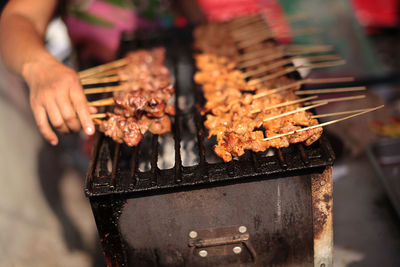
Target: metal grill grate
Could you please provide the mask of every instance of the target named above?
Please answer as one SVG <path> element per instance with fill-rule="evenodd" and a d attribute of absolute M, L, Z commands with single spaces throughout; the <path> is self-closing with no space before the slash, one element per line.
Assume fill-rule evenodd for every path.
<path fill-rule="evenodd" d="M 203 118 L 200 113 L 203 101 L 201 88 L 194 83 L 192 78 L 195 70 L 191 48 L 191 30 L 185 29 L 166 32 L 161 38 L 159 33 L 156 38 L 126 42 L 121 44 L 121 53 L 139 47 L 148 47 L 163 44 L 167 49 L 166 65 L 174 72 L 176 84 L 175 103 L 177 113 L 173 119 L 172 133 L 165 136 L 147 134 L 138 147 L 131 148 L 114 142 L 101 134 L 96 135 L 86 183 L 86 192 L 88 196 L 96 196 L 119 193 L 143 194 L 167 191 L 186 190 L 199 187 L 226 184 L 261 179 L 268 179 L 310 173 L 333 164 L 334 154 L 327 139 L 323 135 L 317 143 L 309 147 L 297 144 L 284 149 L 271 149 L 262 153 L 247 152 L 243 156 L 228 163 L 223 162 L 213 154 L 212 147 L 214 143 L 206 138 L 206 130 L 203 125 Z M 173 141 L 168 142 L 169 136 Z M 174 156 L 170 150 L 172 146 Z"/>

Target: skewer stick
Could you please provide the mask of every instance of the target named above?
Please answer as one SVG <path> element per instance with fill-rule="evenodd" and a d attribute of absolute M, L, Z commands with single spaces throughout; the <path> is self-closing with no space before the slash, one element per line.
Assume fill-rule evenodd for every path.
<path fill-rule="evenodd" d="M 366 97 L 366 95 L 357 95 L 355 96 L 342 97 L 334 98 L 324 99 L 312 101 L 305 103 L 306 105 L 309 104 L 314 104 L 323 102 L 327 102 L 329 103 L 345 101 L 354 100 L 362 99 Z"/>
<path fill-rule="evenodd" d="M 96 124 L 100 124 L 98 125 L 102 124 L 102 120 L 95 118 L 94 117 L 93 122 Z"/>
<path fill-rule="evenodd" d="M 299 132 L 306 131 L 312 129 L 329 125 L 342 121 L 362 115 L 366 113 L 374 111 L 384 107 L 384 105 L 382 105 L 377 107 L 369 109 L 366 110 L 355 114 L 338 119 L 308 127 L 297 130 L 296 130 L 281 134 L 266 138 L 262 139 L 265 141 L 268 141 L 273 139 L 283 137 L 289 135 L 295 134 Z"/>
<path fill-rule="evenodd" d="M 249 85 L 254 85 L 273 79 L 277 78 L 295 71 L 299 69 L 306 68 L 313 69 L 329 67 L 341 65 L 345 64 L 345 60 L 339 60 L 337 61 L 325 62 L 306 65 L 295 66 L 291 66 L 284 69 L 275 73 L 259 78 L 248 81 Z"/>
<path fill-rule="evenodd" d="M 256 35 L 254 38 L 244 41 L 238 43 L 237 46 L 239 49 L 243 49 L 248 47 L 259 43 L 272 38 L 277 37 L 276 34 L 272 32 L 268 32 L 257 37 Z M 296 29 L 292 30 L 289 34 L 285 35 L 279 35 L 278 37 L 290 37 L 294 36 L 310 34 L 319 33 L 321 30 L 317 28 L 313 27 L 308 27 L 310 28 Z"/>
<path fill-rule="evenodd" d="M 242 49 L 249 47 L 249 46 L 257 44 L 266 40 L 274 38 L 275 34 L 269 31 L 268 31 L 260 33 L 260 34 L 246 40 L 238 42 L 237 44 L 237 48 Z"/>
<path fill-rule="evenodd" d="M 325 105 L 329 102 L 322 102 L 317 104 L 304 107 L 300 108 L 287 112 L 271 117 L 270 117 L 263 119 L 263 123 L 264 122 L 275 119 L 289 115 L 302 111 L 303 111 L 315 108 L 319 106 Z"/>
<path fill-rule="evenodd" d="M 104 113 L 97 113 L 95 114 L 91 114 L 91 118 L 94 119 L 98 119 L 107 117 L 106 116 L 106 114 Z"/>
<path fill-rule="evenodd" d="M 260 50 L 257 50 L 240 55 L 238 60 L 241 62 L 253 59 L 258 58 L 261 56 L 265 56 L 275 54 L 279 51 L 284 51 L 289 54 L 294 55 L 295 55 L 296 51 L 297 53 L 314 52 L 329 52 L 333 50 L 333 47 L 328 45 L 278 45 L 277 47 L 273 48 L 264 48 Z"/>
<path fill-rule="evenodd" d="M 261 18 L 261 14 L 259 13 L 253 13 L 255 14 L 251 14 L 238 17 L 234 18 L 230 21 L 227 23 L 235 24 L 233 23 L 238 23 L 248 21 L 256 20 L 260 18 Z"/>
<path fill-rule="evenodd" d="M 250 37 L 251 36 L 259 35 L 267 32 L 270 33 L 272 33 L 264 22 L 262 25 L 261 23 L 256 25 L 251 25 L 251 27 L 245 29 L 241 29 L 237 31 L 233 31 L 232 30 L 231 35 L 236 41 L 240 41 Z"/>
<path fill-rule="evenodd" d="M 101 65 L 88 69 L 82 71 L 78 73 L 78 74 L 81 79 L 84 78 L 88 77 L 99 72 L 102 72 L 111 69 L 120 67 L 126 65 L 128 62 L 126 58 L 124 58 L 105 64 Z"/>
<path fill-rule="evenodd" d="M 88 105 L 91 106 L 106 106 L 113 105 L 114 103 L 114 98 L 110 97 L 112 98 L 101 99 L 96 101 L 89 102 Z"/>
<path fill-rule="evenodd" d="M 251 18 L 239 20 L 240 21 L 234 21 L 236 20 L 231 21 L 228 25 L 231 29 L 237 29 L 239 28 L 248 26 L 248 25 L 257 23 L 264 22 L 264 18 L 260 15 L 259 16 Z"/>
<path fill-rule="evenodd" d="M 116 82 L 126 81 L 129 79 L 125 78 L 122 78 L 118 75 L 114 75 L 116 76 L 112 76 L 101 78 L 85 79 L 81 80 L 81 84 L 84 85 L 90 85 L 107 83 Z"/>
<path fill-rule="evenodd" d="M 244 77 L 247 78 L 256 75 L 261 74 L 273 69 L 284 66 L 288 64 L 293 63 L 293 60 L 297 59 L 301 59 L 306 60 L 310 62 L 315 62 L 327 60 L 336 60 L 340 59 L 340 55 L 318 55 L 320 56 L 315 56 L 301 57 L 299 56 L 288 58 L 283 59 L 272 63 L 265 66 L 262 66 L 256 69 L 248 71 L 243 73 Z"/>
<path fill-rule="evenodd" d="M 85 95 L 92 94 L 102 93 L 113 92 L 121 91 L 125 90 L 126 87 L 121 85 L 117 86 L 103 87 L 94 88 L 90 88 L 86 89 L 83 90 Z"/>
<path fill-rule="evenodd" d="M 120 69 L 121 68 L 116 68 L 114 69 L 102 72 L 97 73 L 83 79 L 90 79 L 104 77 L 117 75 Z"/>
<path fill-rule="evenodd" d="M 304 90 L 299 90 L 295 92 L 296 95 L 300 95 L 317 94 L 334 93 L 349 92 L 362 91 L 366 90 L 366 87 L 364 86 L 360 86 L 356 87 L 352 87 L 336 88 L 322 89 Z"/>
<path fill-rule="evenodd" d="M 269 106 L 262 109 L 252 110 L 250 113 L 252 114 L 257 113 L 259 112 L 268 110 L 281 107 L 286 106 L 297 104 L 303 102 L 305 102 L 309 100 L 317 98 L 319 96 L 312 96 L 310 97 L 288 101 L 281 103 Z"/>
<path fill-rule="evenodd" d="M 307 49 L 303 50 L 283 51 L 274 51 L 268 54 L 254 58 L 254 59 L 247 60 L 239 63 L 238 65 L 240 68 L 244 68 L 251 67 L 277 59 L 281 58 L 285 56 L 292 56 L 308 54 L 320 52 L 325 52 L 324 49 L 316 49 L 310 50 L 312 49 L 306 50 Z"/>
<path fill-rule="evenodd" d="M 369 109 L 367 108 L 363 109 L 361 109 L 345 111 L 329 113 L 325 114 L 313 115 L 312 117 L 313 119 L 320 118 L 335 116 L 341 115 L 350 114 L 361 112 Z"/>
<path fill-rule="evenodd" d="M 320 84 L 327 83 L 332 83 L 349 82 L 354 81 L 354 77 L 341 77 L 337 78 L 309 78 L 294 82 L 290 84 L 279 87 L 260 93 L 254 95 L 253 98 L 255 99 L 270 95 L 276 93 L 293 88 L 298 87 L 304 84 L 317 84 L 322 83 Z"/>

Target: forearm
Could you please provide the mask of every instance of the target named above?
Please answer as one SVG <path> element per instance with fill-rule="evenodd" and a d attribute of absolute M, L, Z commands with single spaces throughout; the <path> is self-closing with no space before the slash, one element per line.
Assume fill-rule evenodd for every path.
<path fill-rule="evenodd" d="M 24 70 L 29 67 L 30 64 L 36 63 L 47 60 L 55 60 L 46 49 L 44 43 L 44 34 L 39 32 L 34 26 L 34 24 L 27 18 L 22 15 L 16 14 L 11 14 L 1 18 L 0 39 L 1 46 L 0 49 L 3 61 L 10 70 L 25 78 L 24 75 Z"/>
<path fill-rule="evenodd" d="M 55 129 L 62 133 L 67 133 L 73 131 L 79 131 L 82 125 L 87 134 L 94 134 L 94 125 L 91 119 L 86 98 L 83 92 L 77 73 L 58 61 L 47 52 L 43 41 L 47 26 L 54 12 L 58 0 L 10 0 L 1 17 L 0 26 L 0 52 L 6 66 L 11 70 L 24 78 L 30 89 L 30 104 L 39 129 L 45 138 L 54 146 L 59 140 L 50 126 L 49 121 Z"/>

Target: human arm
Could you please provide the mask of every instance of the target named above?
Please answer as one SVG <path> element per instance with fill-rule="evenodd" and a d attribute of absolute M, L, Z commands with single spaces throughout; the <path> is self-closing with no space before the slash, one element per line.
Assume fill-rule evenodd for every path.
<path fill-rule="evenodd" d="M 0 23 L 0 52 L 4 63 L 9 69 L 23 78 L 27 83 L 30 89 L 30 103 L 37 124 L 43 136 L 53 145 L 58 144 L 58 138 L 50 127 L 49 120 L 56 130 L 62 133 L 67 133 L 71 131 L 79 131 L 83 127 L 86 133 L 90 135 L 94 133 L 94 125 L 91 119 L 88 105 L 76 72 L 58 61 L 46 49 L 43 41 L 47 26 L 52 17 L 57 5 L 57 0 L 10 0 L 2 13 Z"/>

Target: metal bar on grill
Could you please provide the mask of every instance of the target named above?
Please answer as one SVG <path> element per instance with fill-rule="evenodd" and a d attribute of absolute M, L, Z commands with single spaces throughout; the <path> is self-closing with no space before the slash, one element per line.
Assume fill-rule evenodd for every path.
<path fill-rule="evenodd" d="M 117 143 L 114 150 L 113 164 L 112 167 L 111 184 L 115 186 L 116 184 L 116 177 L 118 173 L 118 164 L 120 156 L 121 144 Z"/>
<path fill-rule="evenodd" d="M 151 182 L 152 186 L 158 185 L 157 184 L 157 178 L 158 168 L 157 164 L 158 158 L 158 135 L 153 135 L 152 139 L 151 150 L 151 174 L 152 174 L 151 178 Z"/>
<path fill-rule="evenodd" d="M 134 147 L 133 150 L 131 160 L 131 171 L 130 175 L 131 181 L 132 181 L 130 185 L 133 187 L 138 183 L 138 176 L 136 179 L 135 175 L 137 170 L 137 165 L 138 159 L 137 154 L 138 156 L 138 148 L 140 144 L 139 145 Z"/>
<path fill-rule="evenodd" d="M 276 149 L 277 153 L 278 159 L 282 168 L 285 169 L 289 166 L 288 165 L 283 154 L 282 150 L 278 148 Z"/>
<path fill-rule="evenodd" d="M 182 166 L 182 162 L 180 150 L 181 146 L 180 145 L 181 138 L 180 131 L 180 118 L 178 109 L 177 108 L 177 113 L 175 117 L 174 132 L 175 130 L 174 138 L 175 144 L 175 167 L 174 165 L 175 171 L 175 183 L 179 183 L 182 182 L 181 173 Z"/>
<path fill-rule="evenodd" d="M 258 160 L 257 159 L 257 154 L 253 151 L 251 151 L 251 157 L 255 171 L 257 172 L 257 169 L 258 171 L 260 165 L 259 164 Z"/>
<path fill-rule="evenodd" d="M 300 153 L 301 158 L 305 165 L 309 165 L 310 163 L 310 161 L 306 152 L 304 148 L 304 145 L 300 143 L 296 145 L 298 146 L 297 147 Z"/>
<path fill-rule="evenodd" d="M 174 124 L 174 134 L 175 162 L 175 177 L 174 179 L 175 183 L 181 183 L 182 181 L 182 170 L 181 147 L 181 143 L 180 145 L 181 139 L 180 118 L 179 96 L 180 92 L 180 85 L 178 79 L 177 79 L 179 76 L 177 64 L 177 60 L 175 57 L 174 64 L 174 74 L 176 78 L 175 91 L 175 100 L 176 112 Z"/>

